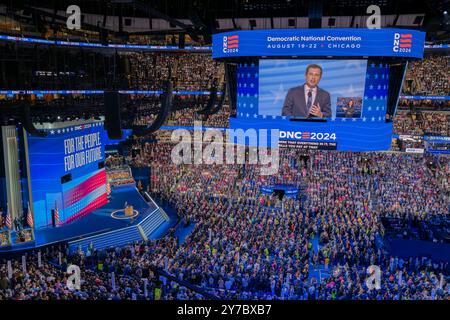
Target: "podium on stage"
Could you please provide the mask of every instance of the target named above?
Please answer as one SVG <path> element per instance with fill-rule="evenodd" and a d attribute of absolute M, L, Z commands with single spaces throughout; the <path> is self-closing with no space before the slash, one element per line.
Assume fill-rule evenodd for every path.
<path fill-rule="evenodd" d="M 128 205 L 127 205 L 124 210 L 125 214 L 125 216 L 130 217 L 128 216 L 132 216 L 134 212 L 133 207 L 134 206 Z"/>

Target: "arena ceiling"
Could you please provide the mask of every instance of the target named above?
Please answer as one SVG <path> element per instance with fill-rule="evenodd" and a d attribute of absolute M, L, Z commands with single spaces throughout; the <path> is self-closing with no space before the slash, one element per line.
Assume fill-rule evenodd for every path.
<path fill-rule="evenodd" d="M 85 0 L 78 1 L 68 0 L 33 0 L 29 1 L 17 0 L 5 0 L 0 6 L 6 7 L 5 15 L 12 15 L 19 10 L 24 10 L 28 12 L 34 8 L 46 9 L 52 11 L 65 11 L 69 5 L 76 4 L 80 7 L 83 14 L 95 14 L 99 15 L 144 18 L 167 18 L 172 25 L 179 19 L 191 20 L 196 29 L 203 29 L 203 32 L 214 33 L 219 29 L 217 19 L 262 18 L 291 17 L 307 17 L 313 14 L 323 16 L 356 16 L 367 15 L 367 7 L 374 4 L 380 7 L 382 15 L 425 14 L 424 18 L 419 27 L 433 36 L 429 40 L 448 40 L 448 36 L 450 16 L 446 11 L 450 11 L 450 0 L 419 1 L 415 0 L 189 0 L 105 0 L 101 1 Z M 168 35 L 174 31 L 169 30 Z"/>

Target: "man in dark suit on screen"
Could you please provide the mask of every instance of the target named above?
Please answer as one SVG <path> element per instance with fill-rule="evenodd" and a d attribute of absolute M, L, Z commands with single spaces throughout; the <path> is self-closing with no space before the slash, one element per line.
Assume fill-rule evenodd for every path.
<path fill-rule="evenodd" d="M 331 108 L 331 101 L 330 94 L 326 91 L 318 87 L 318 83 L 320 82 L 322 75 L 322 69 L 319 65 L 311 64 L 307 66 L 305 74 L 305 84 L 295 87 L 289 89 L 284 102 L 282 110 L 282 116 L 311 117 L 315 117 L 324 118 L 331 117 L 332 113 Z"/>

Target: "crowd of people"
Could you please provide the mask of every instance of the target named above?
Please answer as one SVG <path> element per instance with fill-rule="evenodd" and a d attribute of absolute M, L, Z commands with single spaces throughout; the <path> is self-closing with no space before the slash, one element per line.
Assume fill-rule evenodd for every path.
<path fill-rule="evenodd" d="M 421 99 L 423 100 L 413 100 L 404 98 L 400 98 L 398 105 L 398 110 L 409 110 L 414 112 L 422 110 L 423 111 L 450 111 L 450 101 L 445 99 L 439 100 Z"/>
<path fill-rule="evenodd" d="M 128 80 L 131 88 L 142 90 L 161 90 L 163 82 L 169 78 L 169 70 L 174 83 L 173 86 L 174 90 L 187 90 L 191 91 L 204 90 L 208 90 L 212 87 L 214 83 L 222 84 L 224 77 L 224 68 L 222 63 L 214 61 L 209 53 L 166 53 L 154 52 L 130 52 L 122 54 L 129 62 L 130 70 Z"/>
<path fill-rule="evenodd" d="M 397 112 L 397 113 L 394 119 L 394 134 L 422 136 L 424 135 L 435 136 L 450 136 L 450 114 L 442 112 L 403 112 Z"/>
<path fill-rule="evenodd" d="M 445 188 L 449 178 L 449 168 L 445 161 L 438 162 L 440 170 L 432 170 L 425 165 L 428 160 L 415 155 L 380 153 L 311 153 L 308 166 L 303 165 L 294 151 L 284 154 L 278 175 L 267 178 L 258 177 L 255 168 L 247 166 L 177 166 L 170 164 L 170 144 L 147 145 L 152 172 L 152 192 L 172 203 L 184 220 L 196 223 L 193 233 L 179 249 L 163 263 L 158 264 L 182 279 L 206 288 L 223 298 L 340 299 L 448 299 L 448 289 L 434 287 L 432 280 L 437 273 L 448 274 L 448 264 L 421 259 L 389 257 L 380 243 L 384 231 L 380 218 L 385 217 L 425 220 L 438 216 L 447 216 L 449 211 L 449 195 Z M 261 185 L 275 183 L 302 184 L 307 185 L 305 201 L 290 199 L 281 202 L 269 196 L 262 196 L 258 190 Z M 382 291 L 370 291 L 363 283 L 365 268 L 372 264 L 389 267 L 383 272 L 384 279 Z M 315 282 L 308 277 L 311 265 L 344 268 L 345 274 Z M 317 237 L 321 248 L 316 252 L 311 249 L 311 241 Z M 390 263 L 392 259 L 397 262 L 392 268 Z M 338 170 L 327 170 L 330 166 Z"/>
<path fill-rule="evenodd" d="M 206 107 L 210 98 L 209 95 L 174 95 L 170 112 L 164 124 L 167 126 L 193 126 L 195 121 L 202 121 L 204 126 L 213 127 L 229 127 L 229 119 L 231 112 L 230 107 L 225 103 L 218 112 L 210 115 L 205 120 L 205 116 L 198 113 Z M 161 101 L 160 96 L 154 96 L 138 97 L 129 100 L 124 106 L 123 126 L 127 128 L 139 126 L 148 126 L 153 123 L 161 109 Z"/>
<path fill-rule="evenodd" d="M 181 243 L 172 230 L 160 239 L 132 244 L 124 247 L 69 254 L 62 248 L 62 263 L 55 263 L 55 252 L 46 253 L 42 267 L 37 265 L 36 253 L 27 256 L 27 269 L 24 273 L 19 259 L 13 261 L 13 277 L 8 279 L 5 261 L 0 266 L 0 298 L 11 299 L 108 299 L 113 300 L 136 299 L 200 299 L 209 294 L 225 299 L 298 299 L 302 300 L 341 299 L 445 300 L 450 298 L 449 271 L 448 262 L 432 260 L 428 257 L 391 256 L 383 244 L 384 228 L 381 218 L 395 218 L 422 221 L 448 216 L 450 195 L 448 191 L 450 168 L 447 158 L 397 153 L 311 152 L 281 149 L 279 172 L 270 176 L 259 176 L 259 165 L 174 165 L 171 160 L 172 143 L 162 141 L 157 143 L 144 143 L 140 146 L 139 161 L 151 166 L 151 184 L 149 191 L 157 199 L 170 204 L 186 225 L 193 224 L 195 228 Z M 292 198 L 261 194 L 261 186 L 276 184 L 292 185 L 298 187 L 302 196 Z M 70 290 L 65 284 L 69 275 L 64 271 L 69 262 L 81 266 L 81 290 Z M 382 272 L 381 290 L 371 289 L 366 285 L 367 269 L 371 265 L 378 265 Z M 162 271 L 174 278 L 159 277 L 156 270 Z M 183 287 L 182 283 L 188 283 L 194 290 Z M 318 269 L 324 271 L 320 277 L 314 272 Z"/>
<path fill-rule="evenodd" d="M 448 96 L 450 92 L 449 78 L 448 75 L 450 72 L 450 65 L 448 56 L 442 55 L 430 55 L 421 60 L 409 63 L 403 87 L 403 93 L 409 95 L 427 95 Z"/>
<path fill-rule="evenodd" d="M 141 244 L 101 251 L 88 250 L 86 254 L 69 254 L 69 248 L 61 245 L 44 248 L 39 254 L 38 251 L 28 252 L 25 256 L 25 269 L 21 257 L 10 259 L 11 265 L 11 278 L 9 274 L 7 260 L 0 260 L 0 300 L 140 300 L 173 300 L 202 299 L 203 297 L 195 292 L 165 277 L 159 276 L 157 272 L 149 268 L 149 263 L 138 266 L 135 257 L 145 258 L 152 251 L 163 250 L 163 242 L 149 241 Z M 69 279 L 71 273 L 67 271 L 69 265 L 77 265 L 80 269 L 80 288 L 76 288 L 76 282 Z M 69 287 L 68 281 L 73 284 L 73 288 Z"/>

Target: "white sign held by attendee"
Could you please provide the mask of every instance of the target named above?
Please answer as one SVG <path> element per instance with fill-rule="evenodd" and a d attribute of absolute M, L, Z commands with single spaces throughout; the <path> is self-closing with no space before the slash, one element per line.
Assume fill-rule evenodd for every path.
<path fill-rule="evenodd" d="M 148 295 L 148 291 L 147 287 L 148 283 L 148 279 L 146 278 L 143 279 L 144 285 L 144 295 L 147 299 Z"/>
<path fill-rule="evenodd" d="M 25 275 L 27 273 L 26 264 L 26 257 L 24 256 L 22 256 L 22 270 Z"/>
<path fill-rule="evenodd" d="M 113 271 L 111 274 L 111 286 L 113 290 L 116 290 L 116 285 L 115 274 Z"/>
<path fill-rule="evenodd" d="M 42 262 L 41 251 L 39 251 L 38 254 L 38 267 L 41 268 L 42 266 Z"/>
<path fill-rule="evenodd" d="M 13 275 L 12 265 L 10 260 L 7 261 L 7 262 L 8 278 L 11 279 Z"/>

